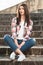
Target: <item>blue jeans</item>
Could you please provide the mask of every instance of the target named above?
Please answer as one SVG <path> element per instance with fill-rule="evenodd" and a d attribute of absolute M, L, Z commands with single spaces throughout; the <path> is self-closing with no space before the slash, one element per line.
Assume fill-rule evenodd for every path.
<path fill-rule="evenodd" d="M 7 33 L 4 37 L 4 41 L 11 47 L 12 51 L 14 51 L 18 48 L 14 42 L 14 41 L 11 36 L 10 37 Z M 24 42 L 26 43 L 19 49 L 22 51 L 24 51 L 30 48 L 35 45 L 36 41 L 37 40 L 35 40 L 32 38 L 30 39 Z M 19 45 L 23 40 L 19 40 L 20 39 L 17 40 L 18 42 Z"/>

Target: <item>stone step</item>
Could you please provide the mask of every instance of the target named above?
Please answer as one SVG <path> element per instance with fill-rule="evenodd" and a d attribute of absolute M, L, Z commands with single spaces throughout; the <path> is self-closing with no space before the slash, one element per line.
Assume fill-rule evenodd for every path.
<path fill-rule="evenodd" d="M 1 26 L 0 24 L 0 31 L 7 31 L 11 30 L 11 26 L 9 25 L 3 25 Z M 34 25 L 33 27 L 33 31 L 43 31 L 43 26 L 38 25 Z"/>
<path fill-rule="evenodd" d="M 37 26 L 33 26 L 33 31 L 43 31 L 43 26 L 41 26 L 35 25 Z"/>
<path fill-rule="evenodd" d="M 7 34 L 11 35 L 11 31 L 0 31 L 0 37 L 4 37 L 5 34 Z"/>
<path fill-rule="evenodd" d="M 43 45 L 43 37 L 38 37 L 40 38 L 35 38 L 36 40 L 36 46 L 39 45 Z M 7 45 L 4 40 L 2 36 L 0 39 L 0 45 Z M 34 38 L 34 37 L 33 36 L 33 38 Z"/>
<path fill-rule="evenodd" d="M 0 19 L 2 18 L 5 19 L 3 18 L 8 18 L 16 16 L 16 12 L 15 14 L 0 14 Z M 43 13 L 30 13 L 30 14 L 32 18 L 37 17 L 35 18 L 40 18 L 43 17 Z M 39 16 L 40 16 L 41 17 L 39 17 Z"/>
<path fill-rule="evenodd" d="M 36 25 L 37 26 L 41 26 L 39 27 L 43 26 L 43 20 L 40 20 L 36 21 L 38 20 L 33 20 L 34 27 Z M 7 21 L 9 20 L 3 21 L 0 20 L 0 25 L 3 25 L 0 27 L 7 25 L 5 26 L 10 25 L 11 25 L 11 20 Z"/>
<path fill-rule="evenodd" d="M 2 19 L 4 18 L 0 19 L 0 23 L 4 23 L 2 22 L 7 23 L 11 23 L 12 18 L 8 19 L 4 19 L 6 18 Z M 39 24 L 40 26 L 40 23 L 43 23 L 43 20 L 38 20 L 40 19 L 36 20 L 34 19 L 33 21 L 34 25 Z"/>
<path fill-rule="evenodd" d="M 6 31 L 11 30 L 11 26 L 9 25 L 0 25 L 0 31 Z"/>
<path fill-rule="evenodd" d="M 10 24 L 6 25 L 8 24 L 4 25 L 2 24 L 3 25 L 0 25 L 1 28 L 4 27 L 8 26 L 7 27 L 9 26 L 10 28 Z M 43 26 L 43 25 L 32 25 L 35 26 L 41 26 L 39 27 Z"/>
<path fill-rule="evenodd" d="M 36 27 L 34 24 L 33 29 L 33 31 L 43 31 L 42 28 L 42 26 L 40 26 L 36 25 Z"/>
<path fill-rule="evenodd" d="M 1 28 L 6 27 L 11 27 L 11 23 L 9 24 L 6 23 L 6 25 L 2 24 L 0 26 Z M 41 25 L 32 25 L 35 26 L 42 27 L 43 25 L 39 24 Z M 40 22 L 41 22 L 41 21 L 40 20 Z M 9 22 L 8 21 L 8 23 L 9 23 Z"/>
<path fill-rule="evenodd" d="M 0 25 L 7 25 L 5 24 L 10 25 L 11 25 L 11 22 L 0 22 Z"/>
<path fill-rule="evenodd" d="M 43 37 L 43 31 L 32 31 L 32 36 L 30 37 L 37 37 L 35 38 L 39 37 Z M 11 36 L 11 31 L 0 31 L 0 37 L 2 37 L 6 34 L 10 34 Z"/>
<path fill-rule="evenodd" d="M 0 14 L 0 25 L 4 25 L 8 24 L 6 25 L 11 24 L 11 21 L 13 17 L 15 17 L 16 14 Z M 4 23 L 3 24 L 3 22 L 4 22 Z"/>
<path fill-rule="evenodd" d="M 43 20 L 43 13 L 30 13 L 31 19 L 34 20 Z"/>
<path fill-rule="evenodd" d="M 43 61 L 42 58 L 43 60 L 43 55 L 33 55 L 35 56 L 31 55 L 26 56 L 26 59 L 23 61 L 21 62 L 29 61 Z M 0 55 L 0 62 L 3 61 L 12 61 L 9 57 L 10 56 L 3 56 L 1 57 Z M 17 62 L 18 62 L 16 59 L 13 61 Z M 41 59 L 38 59 L 39 58 Z M 32 60 L 32 59 L 33 59 L 34 60 Z"/>
<path fill-rule="evenodd" d="M 14 16 L 15 18 L 15 14 L 0 14 L 0 26 L 1 24 L 6 25 L 6 23 L 9 24 L 11 24 L 11 21 Z M 32 20 L 33 20 L 34 25 L 41 25 L 39 24 L 43 25 L 43 18 L 43 14 L 39 14 L 39 12 L 37 16 L 37 13 L 32 13 L 34 14 L 30 15 Z M 42 15 L 42 16 L 39 17 L 39 15 Z M 34 17 L 34 15 L 35 15 L 35 16 Z M 4 23 L 3 24 L 3 22 L 4 22 Z"/>
<path fill-rule="evenodd" d="M 35 38 L 39 37 L 43 37 L 43 31 L 32 31 L 31 37 L 35 37 Z M 0 31 L 0 37 L 4 37 L 5 34 L 10 34 L 11 36 L 11 31 Z"/>
<path fill-rule="evenodd" d="M 0 14 L 0 20 L 3 20 L 1 19 L 6 20 L 4 19 L 9 20 L 10 18 L 14 18 L 13 17 L 17 15 L 15 14 Z"/>
<path fill-rule="evenodd" d="M 37 19 L 42 20 L 43 18 L 43 13 L 30 13 L 30 17 L 34 20 L 39 20 Z M 6 19 L 6 20 L 14 17 L 15 16 L 17 15 L 15 14 L 0 14 L 0 18 L 1 20 L 4 19 L 2 20 Z"/>
<path fill-rule="evenodd" d="M 10 25 L 11 25 L 11 21 L 13 20 L 0 20 L 0 25 L 7 25 L 5 24 Z M 32 20 L 34 25 L 43 25 L 43 20 Z"/>
<path fill-rule="evenodd" d="M 12 65 L 12 61 L 11 60 L 9 57 L 10 56 L 0 56 L 0 65 Z"/>
<path fill-rule="evenodd" d="M 24 54 L 29 55 L 43 55 L 43 46 L 41 45 L 37 46 L 34 46 L 29 49 L 28 50 L 24 52 Z M 0 54 L 3 55 L 9 55 L 12 51 L 10 47 L 8 46 L 0 46 Z"/>
<path fill-rule="evenodd" d="M 10 56 L 7 56 L 3 57 L 5 56 L 0 56 L 0 62 L 3 61 L 10 61 L 12 60 L 8 57 Z"/>
<path fill-rule="evenodd" d="M 11 23 L 11 20 L 9 19 L 4 19 L 6 18 L 2 19 L 2 21 L 0 18 L 0 23 L 4 23 L 2 22 L 7 23 Z"/>
<path fill-rule="evenodd" d="M 33 48 L 37 49 L 41 49 L 42 48 L 43 50 L 43 46 L 41 45 L 42 46 L 38 45 L 40 46 L 34 46 L 30 48 L 35 49 Z M 0 45 L 0 48 L 11 48 L 9 46 L 5 46 L 1 45 L 3 46 Z"/>
<path fill-rule="evenodd" d="M 36 25 L 43 25 L 43 20 L 33 20 L 33 24 Z"/>
<path fill-rule="evenodd" d="M 32 35 L 30 36 L 35 37 L 43 37 L 43 31 L 32 31 Z"/>
<path fill-rule="evenodd" d="M 8 58 L 5 57 L 5 58 L 0 59 L 0 65 L 4 65 L 2 64 L 7 65 L 43 65 L 43 55 L 39 55 L 33 56 L 29 55 L 24 61 L 20 62 L 19 62 L 16 60 L 12 61 Z"/>

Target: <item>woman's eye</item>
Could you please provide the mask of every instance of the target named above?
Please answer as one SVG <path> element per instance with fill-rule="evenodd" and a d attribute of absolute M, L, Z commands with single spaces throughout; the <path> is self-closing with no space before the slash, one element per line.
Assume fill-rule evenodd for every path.
<path fill-rule="evenodd" d="M 20 7 L 19 10 L 21 10 Z"/>
<path fill-rule="evenodd" d="M 22 8 L 23 10 L 25 9 L 23 8 Z"/>
<path fill-rule="evenodd" d="M 24 10 L 24 8 L 19 8 L 19 10 Z"/>

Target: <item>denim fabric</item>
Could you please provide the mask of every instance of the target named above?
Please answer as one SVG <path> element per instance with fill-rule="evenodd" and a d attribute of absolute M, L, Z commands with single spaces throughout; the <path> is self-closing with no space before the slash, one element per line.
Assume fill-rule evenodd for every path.
<path fill-rule="evenodd" d="M 11 47 L 12 51 L 14 51 L 18 48 L 14 42 L 14 41 L 11 37 L 11 36 L 7 34 L 7 35 L 4 36 L 4 41 Z M 36 41 L 36 40 L 32 38 L 26 41 L 25 40 L 25 44 L 19 49 L 22 51 L 24 51 L 35 45 Z M 23 40 L 19 40 L 20 39 L 17 40 L 18 42 L 19 45 Z"/>
<path fill-rule="evenodd" d="M 4 36 L 4 41 L 10 46 L 13 51 L 14 51 L 18 48 L 15 44 L 13 38 L 12 40 L 11 36 L 7 35 Z"/>
<path fill-rule="evenodd" d="M 30 48 L 36 44 L 36 40 L 35 40 L 32 38 L 26 41 L 25 42 L 25 43 L 21 48 L 20 50 L 23 51 L 25 51 Z"/>

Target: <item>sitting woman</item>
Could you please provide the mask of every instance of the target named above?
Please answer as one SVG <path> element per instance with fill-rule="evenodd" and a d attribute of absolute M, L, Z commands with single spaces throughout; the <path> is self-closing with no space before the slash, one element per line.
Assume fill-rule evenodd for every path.
<path fill-rule="evenodd" d="M 35 45 L 36 41 L 34 38 L 30 38 L 30 37 L 32 30 L 33 23 L 31 19 L 29 17 L 29 12 L 26 4 L 21 4 L 18 9 L 18 16 L 13 18 L 11 24 L 11 28 L 12 36 L 11 36 L 7 34 L 4 36 L 4 40 L 11 48 L 13 52 L 11 53 L 10 57 L 11 59 L 15 59 L 15 55 L 18 54 L 19 57 L 18 57 L 17 61 L 22 61 L 27 58 L 26 57 L 23 53 L 25 51 Z"/>

